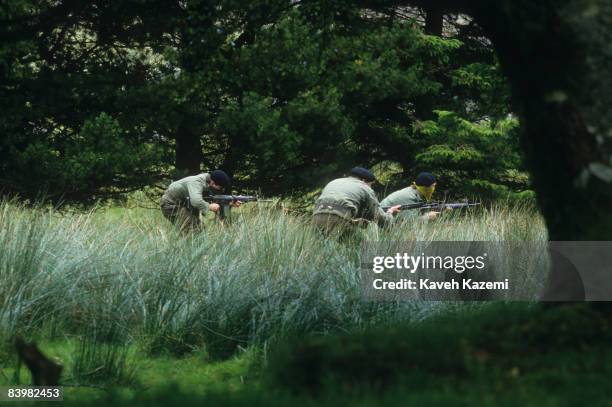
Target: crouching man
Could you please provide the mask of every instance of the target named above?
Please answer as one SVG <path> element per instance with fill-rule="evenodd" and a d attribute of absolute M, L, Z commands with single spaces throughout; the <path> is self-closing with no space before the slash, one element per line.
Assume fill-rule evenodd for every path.
<path fill-rule="evenodd" d="M 204 214 L 208 211 L 217 212 L 220 210 L 219 204 L 205 202 L 204 197 L 218 192 L 230 186 L 230 178 L 223 170 L 215 170 L 209 173 L 202 173 L 198 175 L 189 176 L 171 183 L 161 198 L 161 209 L 164 217 L 180 228 L 182 232 L 198 230 L 201 224 L 200 214 Z M 239 206 L 239 202 L 231 204 L 234 206 Z"/>
<path fill-rule="evenodd" d="M 430 201 L 434 192 L 437 183 L 434 175 L 428 172 L 420 172 L 417 176 L 414 182 L 410 186 L 392 193 L 381 202 L 381 206 L 386 207 L 390 207 L 396 205 L 412 205 L 425 204 Z M 413 218 L 419 215 L 419 209 L 402 210 L 398 218 L 402 220 Z M 427 220 L 433 220 L 441 213 L 438 211 L 429 211 L 420 217 Z"/>
<path fill-rule="evenodd" d="M 382 226 L 391 223 L 393 219 L 393 214 L 399 212 L 399 206 L 390 207 L 386 212 L 381 209 L 378 199 L 371 187 L 376 180 L 372 172 L 364 168 L 356 167 L 351 170 L 350 176 L 333 180 L 325 186 L 320 196 L 315 203 L 313 218 L 314 225 L 326 234 L 334 232 L 345 235 L 349 232 L 353 231 L 359 220 L 374 221 Z"/>

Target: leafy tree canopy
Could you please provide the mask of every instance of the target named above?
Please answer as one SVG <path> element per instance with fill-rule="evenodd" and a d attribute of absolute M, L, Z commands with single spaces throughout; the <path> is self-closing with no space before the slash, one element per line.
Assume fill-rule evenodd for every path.
<path fill-rule="evenodd" d="M 169 1 L 67 2 L 9 0 L 0 6 L 4 40 L 0 46 L 1 85 L 0 109 L 0 181 L 5 192 L 32 198 L 43 192 L 48 198 L 82 202 L 108 197 L 191 172 L 220 167 L 234 175 L 237 187 L 259 189 L 274 195 L 313 190 L 356 164 L 374 166 L 383 162 L 394 162 L 399 173 L 390 179 L 389 187 L 402 186 L 423 168 L 438 173 L 447 193 L 452 195 L 485 194 L 494 197 L 528 188 L 517 145 L 517 121 L 509 115 L 509 91 L 488 41 L 468 19 L 448 15 L 441 35 L 425 35 L 417 9 L 396 9 L 382 13 L 360 9 L 346 1 L 297 2 L 272 0 L 244 3 L 230 0 L 176 2 Z"/>

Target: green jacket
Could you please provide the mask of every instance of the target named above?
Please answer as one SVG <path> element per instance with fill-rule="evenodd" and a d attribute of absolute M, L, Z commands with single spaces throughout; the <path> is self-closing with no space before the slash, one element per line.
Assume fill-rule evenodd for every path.
<path fill-rule="evenodd" d="M 198 175 L 186 177 L 170 184 L 163 197 L 169 198 L 176 203 L 183 202 L 187 197 L 191 206 L 199 210 L 200 212 L 205 213 L 208 209 L 209 203 L 203 200 L 203 196 L 210 195 L 211 190 L 208 184 L 211 176 L 207 173 L 203 173 Z"/>
<path fill-rule="evenodd" d="M 364 182 L 354 177 L 347 177 L 334 180 L 327 184 L 315 204 L 315 209 L 314 214 L 325 213 L 329 213 L 349 219 L 363 218 L 364 219 L 378 222 L 380 224 L 386 224 L 393 221 L 393 216 L 383 211 L 377 198 L 371 187 Z"/>
<path fill-rule="evenodd" d="M 381 206 L 388 207 L 399 205 L 425 203 L 425 201 L 421 194 L 414 188 L 412 186 L 396 191 L 387 196 L 381 203 Z M 403 210 L 397 215 L 402 219 L 407 219 L 418 215 L 419 211 L 414 209 L 410 210 Z"/>

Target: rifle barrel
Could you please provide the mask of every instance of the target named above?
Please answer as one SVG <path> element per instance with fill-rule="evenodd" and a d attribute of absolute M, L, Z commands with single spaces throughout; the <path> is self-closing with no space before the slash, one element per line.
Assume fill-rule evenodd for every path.
<path fill-rule="evenodd" d="M 419 209 L 430 209 L 457 208 L 461 208 L 471 206 L 476 206 L 481 204 L 479 203 L 459 202 L 447 203 L 437 202 L 432 203 L 426 203 L 410 204 L 400 205 L 400 210 Z M 386 211 L 393 206 L 385 206 L 380 208 Z"/>

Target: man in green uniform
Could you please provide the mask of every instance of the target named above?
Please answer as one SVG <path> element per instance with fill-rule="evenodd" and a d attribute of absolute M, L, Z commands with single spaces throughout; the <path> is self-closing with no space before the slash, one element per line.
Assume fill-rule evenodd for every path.
<path fill-rule="evenodd" d="M 406 188 L 394 192 L 381 201 L 381 206 L 388 207 L 399 205 L 418 204 L 430 201 L 435 189 L 437 183 L 434 175 L 428 172 L 419 173 L 412 185 Z M 417 208 L 410 210 L 402 210 L 399 217 L 404 220 L 414 218 L 419 212 Z M 423 215 L 423 219 L 432 220 L 436 218 L 440 213 L 436 211 L 430 211 Z"/>
<path fill-rule="evenodd" d="M 391 208 L 385 212 L 381 208 L 377 198 L 371 187 L 376 180 L 372 172 L 362 167 L 356 167 L 351 170 L 350 176 L 333 180 L 325 186 L 320 196 L 315 203 L 313 222 L 315 226 L 327 234 L 337 232 L 342 235 L 351 231 L 360 220 L 374 221 L 381 225 L 386 225 L 393 221 L 393 214 L 399 211 L 398 207 Z"/>
<path fill-rule="evenodd" d="M 230 183 L 230 178 L 223 170 L 215 170 L 210 173 L 202 173 L 198 175 L 186 177 L 170 184 L 161 199 L 161 209 L 164 216 L 173 223 L 179 226 L 182 231 L 194 230 L 200 226 L 200 213 L 204 214 L 209 210 L 214 212 L 218 212 L 220 208 L 219 204 L 206 202 L 203 197 L 229 187 Z M 237 202 L 234 206 L 238 206 Z"/>

